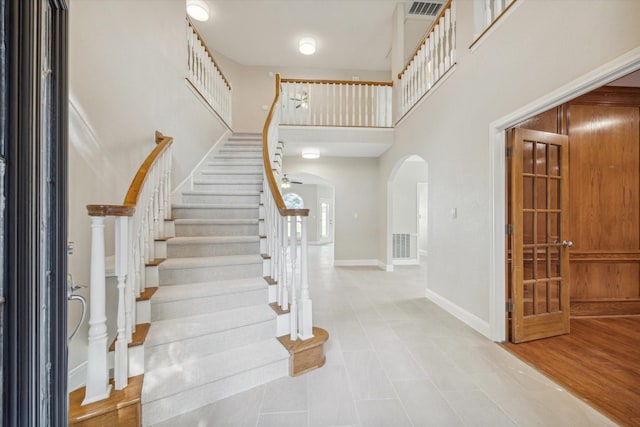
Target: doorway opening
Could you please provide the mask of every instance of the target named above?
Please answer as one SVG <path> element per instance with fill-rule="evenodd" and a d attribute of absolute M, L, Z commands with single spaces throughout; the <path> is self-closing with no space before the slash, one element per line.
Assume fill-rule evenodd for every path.
<path fill-rule="evenodd" d="M 389 191 L 388 201 L 389 205 L 390 246 L 387 258 L 391 260 L 391 265 L 418 265 L 421 257 L 427 257 L 428 191 L 428 163 L 418 155 L 412 155 L 401 159 L 391 173 L 388 185 Z"/>

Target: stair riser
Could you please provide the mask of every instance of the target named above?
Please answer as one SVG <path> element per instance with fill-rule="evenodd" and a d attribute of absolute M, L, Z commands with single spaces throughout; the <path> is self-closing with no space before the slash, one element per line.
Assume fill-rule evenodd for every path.
<path fill-rule="evenodd" d="M 260 254 L 260 241 L 254 242 L 244 242 L 217 244 L 197 244 L 193 243 L 189 244 L 171 244 L 167 246 L 168 258 L 191 257 L 218 256 Z"/>
<path fill-rule="evenodd" d="M 183 194 L 182 199 L 184 203 L 194 203 L 217 204 L 231 204 L 235 203 L 244 204 L 257 204 L 260 202 L 260 198 L 259 194 L 253 195 L 234 195 L 222 194 L 224 195 L 216 194 Z"/>
<path fill-rule="evenodd" d="M 247 147 L 239 146 L 232 146 L 226 145 L 219 151 L 219 155 L 223 156 L 227 156 L 231 155 L 232 156 L 238 154 L 245 154 L 251 157 L 262 157 L 262 146 L 245 146 Z"/>
<path fill-rule="evenodd" d="M 243 372 L 181 393 L 152 401 L 146 401 L 143 393 L 142 415 L 145 425 L 158 423 L 183 413 L 189 412 L 201 407 L 230 396 L 288 375 L 288 358 L 261 367 Z"/>
<path fill-rule="evenodd" d="M 200 171 L 200 179 L 205 180 L 212 180 L 233 183 L 246 183 L 246 181 L 263 181 L 263 168 L 253 167 L 250 172 L 235 169 L 231 171 L 222 171 L 215 169 L 204 169 Z"/>
<path fill-rule="evenodd" d="M 176 235 L 179 236 L 189 237 L 204 236 L 226 236 L 249 235 L 258 235 L 259 231 L 259 227 L 257 223 L 253 225 L 234 225 L 218 224 L 196 225 L 191 224 L 187 225 L 180 225 L 176 224 Z"/>
<path fill-rule="evenodd" d="M 241 159 L 262 160 L 262 151 L 233 151 L 221 150 L 216 157 L 214 161 L 225 161 L 229 159 Z"/>
<path fill-rule="evenodd" d="M 264 169 L 263 165 L 259 164 L 246 164 L 240 165 L 220 164 L 215 165 L 208 165 L 200 171 L 200 176 L 205 178 L 211 174 L 223 174 L 230 173 L 235 176 L 238 174 L 249 174 L 258 175 L 262 174 Z"/>
<path fill-rule="evenodd" d="M 268 299 L 268 290 L 265 285 L 264 289 L 257 289 L 249 291 L 201 297 L 194 299 L 183 300 L 151 304 L 151 317 L 152 321 L 174 319 L 210 313 L 216 311 L 228 310 L 262 304 Z"/>
<path fill-rule="evenodd" d="M 145 348 L 145 364 L 147 372 L 177 364 L 186 363 L 204 357 L 244 346 L 250 342 L 257 342 L 274 337 L 277 328 L 275 319 L 269 321 L 252 324 L 239 328 L 231 329 L 212 334 L 192 338 Z"/>
<path fill-rule="evenodd" d="M 197 181 L 194 185 L 194 190 L 199 191 L 218 192 L 241 191 L 239 192 L 250 191 L 262 191 L 262 183 L 249 184 L 217 183 L 213 184 L 209 183 L 197 183 Z"/>
<path fill-rule="evenodd" d="M 237 208 L 173 208 L 172 212 L 173 218 L 184 219 L 239 219 L 258 218 L 259 215 L 258 208 Z"/>
<path fill-rule="evenodd" d="M 215 168 L 223 166 L 239 167 L 244 166 L 256 166 L 263 167 L 263 158 L 253 158 L 249 159 L 241 158 L 222 158 L 216 157 L 216 160 L 210 161 L 206 163 L 206 167 L 213 167 Z"/>
<path fill-rule="evenodd" d="M 159 273 L 159 285 L 169 285 L 179 283 L 189 283 L 204 282 L 215 278 L 216 280 L 237 279 L 256 277 L 261 276 L 263 272 L 263 267 L 261 262 L 254 264 L 227 265 L 217 266 L 211 266 L 195 268 L 161 269 Z"/>

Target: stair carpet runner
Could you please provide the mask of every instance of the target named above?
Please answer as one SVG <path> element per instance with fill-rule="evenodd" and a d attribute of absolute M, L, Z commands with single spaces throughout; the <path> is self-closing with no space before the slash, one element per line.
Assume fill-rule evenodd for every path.
<path fill-rule="evenodd" d="M 159 265 L 159 287 L 151 300 L 151 327 L 145 342 L 145 368 L 142 402 L 143 424 L 152 425 L 248 389 L 288 375 L 289 353 L 276 339 L 276 315 L 268 304 L 268 286 L 263 277 L 263 259 L 260 253 L 259 208 L 263 177 L 261 138 L 257 135 L 237 135 L 229 138 L 224 145 L 195 175 L 193 190 L 182 192 L 181 199 L 175 198 L 172 210 L 176 237 L 167 240 L 167 259 Z"/>

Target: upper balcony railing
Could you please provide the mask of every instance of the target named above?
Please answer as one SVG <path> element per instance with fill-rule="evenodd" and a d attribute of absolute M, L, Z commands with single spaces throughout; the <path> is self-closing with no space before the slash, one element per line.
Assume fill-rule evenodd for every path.
<path fill-rule="evenodd" d="M 392 127 L 392 82 L 387 82 L 324 80 L 281 79 L 281 97 L 282 111 L 280 124 L 285 125 L 356 127 Z"/>
<path fill-rule="evenodd" d="M 400 95 L 400 111 L 399 118 L 403 117 L 453 66 L 456 62 L 456 10 L 454 1 L 450 0 L 446 4 L 421 42 L 416 49 L 403 69 L 397 76 L 401 80 Z"/>
<path fill-rule="evenodd" d="M 469 48 L 473 48 L 493 26 L 507 11 L 510 7 L 516 3 L 516 0 L 483 0 L 482 11 L 482 25 L 480 34 L 476 38 Z"/>
<path fill-rule="evenodd" d="M 187 80 L 203 99 L 226 124 L 228 128 L 231 128 L 232 122 L 232 91 L 231 86 L 213 57 L 213 55 L 204 42 L 202 38 L 190 20 L 187 17 L 187 46 L 188 50 L 187 63 Z"/>

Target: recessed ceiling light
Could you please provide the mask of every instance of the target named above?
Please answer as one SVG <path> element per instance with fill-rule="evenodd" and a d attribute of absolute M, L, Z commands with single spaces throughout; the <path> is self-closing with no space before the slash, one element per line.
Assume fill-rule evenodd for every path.
<path fill-rule="evenodd" d="M 209 18 L 209 9 L 207 4 L 202 0 L 187 0 L 186 4 L 186 9 L 189 16 L 194 19 L 198 21 L 207 21 Z"/>
<path fill-rule="evenodd" d="M 316 40 L 312 38 L 308 37 L 306 37 L 299 40 L 299 50 L 302 54 L 307 55 L 311 55 L 315 53 L 316 49 Z"/>

